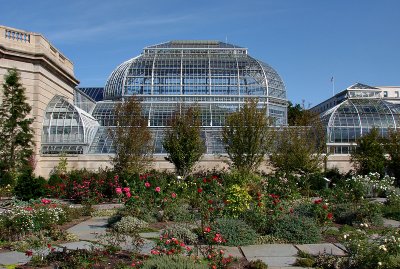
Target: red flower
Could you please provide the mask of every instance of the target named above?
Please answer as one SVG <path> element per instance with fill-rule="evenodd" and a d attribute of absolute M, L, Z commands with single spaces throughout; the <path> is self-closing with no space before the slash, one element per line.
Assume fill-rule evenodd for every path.
<path fill-rule="evenodd" d="M 331 212 L 327 214 L 327 218 L 330 220 L 334 219 L 333 218 L 333 212 L 332 214 Z"/>
<path fill-rule="evenodd" d="M 146 183 L 144 184 L 146 188 L 148 188 L 152 185 L 148 182 L 144 182 Z"/>
<path fill-rule="evenodd" d="M 205 177 L 203 180 L 203 183 L 207 183 L 207 179 Z"/>
<path fill-rule="evenodd" d="M 161 190 L 161 189 L 158 185 L 155 189 L 155 190 L 158 194 Z"/>
<path fill-rule="evenodd" d="M 176 196 L 176 193 L 172 193 L 171 196 L 172 198 L 176 198 L 177 194 Z"/>
<path fill-rule="evenodd" d="M 328 206 L 329 205 L 325 204 L 321 207 L 325 210 L 329 209 L 328 208 Z"/>
<path fill-rule="evenodd" d="M 131 196 L 131 193 L 130 192 L 126 192 L 127 199 L 128 198 L 132 197 Z"/>
<path fill-rule="evenodd" d="M 217 233 L 216 235 L 215 233 L 214 239 L 213 237 L 214 242 L 218 243 L 222 243 L 224 240 L 221 235 L 222 234 Z"/>
<path fill-rule="evenodd" d="M 198 188 L 197 191 L 198 193 L 202 193 L 204 191 L 200 188 Z"/>
<path fill-rule="evenodd" d="M 318 204 L 322 203 L 322 199 L 316 199 L 315 201 L 314 199 L 314 204 Z"/>
<path fill-rule="evenodd" d="M 130 192 L 130 188 L 128 187 L 126 187 L 122 189 L 124 190 L 122 191 L 126 192 Z"/>
<path fill-rule="evenodd" d="M 28 249 L 25 253 L 25 255 L 29 257 L 33 255 L 33 251 L 29 250 Z"/>
<path fill-rule="evenodd" d="M 122 194 L 122 189 L 120 188 L 116 188 L 115 190 L 118 195 Z"/>
<path fill-rule="evenodd" d="M 209 227 L 205 227 L 204 230 L 205 233 L 209 233 L 211 230 L 211 228 Z"/>

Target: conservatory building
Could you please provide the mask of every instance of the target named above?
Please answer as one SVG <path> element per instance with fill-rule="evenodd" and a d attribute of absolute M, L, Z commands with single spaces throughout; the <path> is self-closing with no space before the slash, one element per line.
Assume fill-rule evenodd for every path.
<path fill-rule="evenodd" d="M 165 154 L 162 144 L 164 131 L 168 121 L 179 106 L 197 106 L 200 110 L 203 137 L 206 147 L 206 154 L 217 154 L 225 152 L 222 142 L 221 131 L 226 115 L 238 110 L 248 98 L 258 98 L 260 108 L 267 106 L 267 114 L 274 119 L 275 124 L 281 126 L 287 124 L 287 104 L 285 87 L 281 78 L 273 68 L 249 55 L 247 49 L 218 41 L 172 41 L 144 48 L 142 54 L 124 62 L 113 71 L 108 79 L 104 88 L 84 88 L 76 89 L 73 104 L 61 96 L 55 96 L 48 105 L 44 121 L 41 154 L 110 154 L 114 152 L 113 141 L 110 136 L 110 129 L 115 128 L 114 109 L 117 103 L 121 102 L 134 95 L 141 100 L 144 115 L 148 120 L 148 125 L 153 132 L 154 154 Z"/>
<path fill-rule="evenodd" d="M 285 126 L 287 122 L 287 103 L 285 86 L 279 74 L 269 65 L 250 56 L 246 48 L 217 41 L 202 40 L 198 41 L 185 41 L 179 40 L 146 47 L 141 54 L 122 63 L 112 71 L 104 88 L 75 88 L 73 102 L 61 95 L 55 95 L 48 104 L 44 114 L 40 154 L 44 161 L 42 165 L 47 172 L 56 165 L 60 154 L 67 154 L 69 162 L 76 168 L 84 167 L 91 168 L 110 166 L 110 157 L 114 152 L 113 140 L 110 136 L 110 131 L 116 126 L 114 111 L 117 104 L 134 95 L 141 101 L 143 114 L 148 120 L 148 125 L 152 133 L 155 163 L 154 168 L 170 168 L 171 165 L 164 160 L 165 152 L 162 145 L 164 131 L 172 115 L 182 106 L 195 106 L 199 108 L 202 126 L 201 134 L 206 146 L 206 154 L 201 165 L 208 168 L 216 167 L 212 163 L 223 163 L 219 156 L 224 153 L 221 131 L 224 125 L 226 115 L 238 110 L 249 98 L 257 98 L 260 108 L 266 107 L 267 115 L 273 119 L 276 126 Z"/>
<path fill-rule="evenodd" d="M 399 93 L 400 87 L 396 86 L 370 86 L 360 83 L 356 83 L 329 99 L 310 109 L 321 114 L 319 115 L 326 129 L 327 149 L 328 153 L 336 155 L 348 155 L 353 147 L 356 145 L 356 140 L 367 133 L 373 128 L 377 128 L 382 137 L 386 137 L 390 129 L 394 131 L 400 129 L 400 102 Z"/>

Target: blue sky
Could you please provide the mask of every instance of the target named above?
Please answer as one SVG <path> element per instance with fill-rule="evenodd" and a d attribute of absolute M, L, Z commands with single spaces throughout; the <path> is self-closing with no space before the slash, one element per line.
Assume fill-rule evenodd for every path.
<path fill-rule="evenodd" d="M 140 54 L 143 47 L 176 39 L 205 39 L 225 41 L 248 48 L 250 55 L 267 63 L 276 69 L 285 82 L 288 94 L 288 99 L 295 103 L 301 103 L 304 99 L 306 106 L 316 104 L 332 95 L 331 77 L 335 76 L 335 87 L 337 92 L 357 82 L 373 85 L 400 85 L 400 0 L 394 0 L 216 0 L 187 1 L 175 0 L 145 0 L 82 1 L 74 0 L 65 1 L 57 0 L 36 1 L 16 0 L 10 1 L 0 0 L 1 7 L 0 24 L 29 31 L 41 33 L 70 59 L 74 62 L 76 76 L 81 82 L 80 86 L 104 86 L 106 79 L 114 68 L 122 62 Z"/>

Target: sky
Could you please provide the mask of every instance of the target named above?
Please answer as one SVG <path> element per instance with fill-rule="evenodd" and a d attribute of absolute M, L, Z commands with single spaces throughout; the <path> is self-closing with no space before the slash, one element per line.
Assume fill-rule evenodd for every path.
<path fill-rule="evenodd" d="M 121 63 L 140 54 L 144 47 L 172 40 L 206 39 L 223 41 L 247 48 L 249 55 L 270 65 L 279 73 L 285 83 L 288 99 L 294 103 L 303 103 L 306 107 L 315 105 L 331 96 L 333 91 L 338 92 L 358 82 L 373 86 L 387 86 L 400 85 L 400 0 L 217 0 L 114 0 L 110 1 L 100 0 L 33 0 L 0 0 L 0 25 L 43 34 L 52 44 L 74 63 L 75 75 L 80 82 L 80 87 L 102 87 L 113 70 Z M 334 89 L 331 80 L 334 76 Z"/>

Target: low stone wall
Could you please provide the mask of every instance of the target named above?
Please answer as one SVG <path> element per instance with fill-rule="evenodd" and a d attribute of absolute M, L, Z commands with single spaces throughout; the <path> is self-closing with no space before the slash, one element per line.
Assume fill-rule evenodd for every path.
<path fill-rule="evenodd" d="M 112 168 L 110 155 L 78 155 L 76 156 L 68 156 L 68 169 L 80 169 L 85 168 L 89 170 L 96 170 L 100 168 Z M 216 169 L 217 170 L 228 169 L 228 158 L 225 156 L 209 155 L 205 155 L 195 167 L 195 170 L 200 171 Z M 57 165 L 60 159 L 58 156 L 41 156 L 37 164 L 36 174 L 47 178 L 49 175 Z M 328 155 L 327 167 L 332 168 L 336 167 L 342 172 L 346 172 L 352 169 L 349 155 Z M 166 160 L 165 159 L 165 155 L 155 155 L 153 158 L 152 168 L 159 170 L 165 170 L 174 171 L 174 165 Z M 261 165 L 260 170 L 267 172 L 271 172 L 271 165 L 270 167 L 266 161 Z"/>

